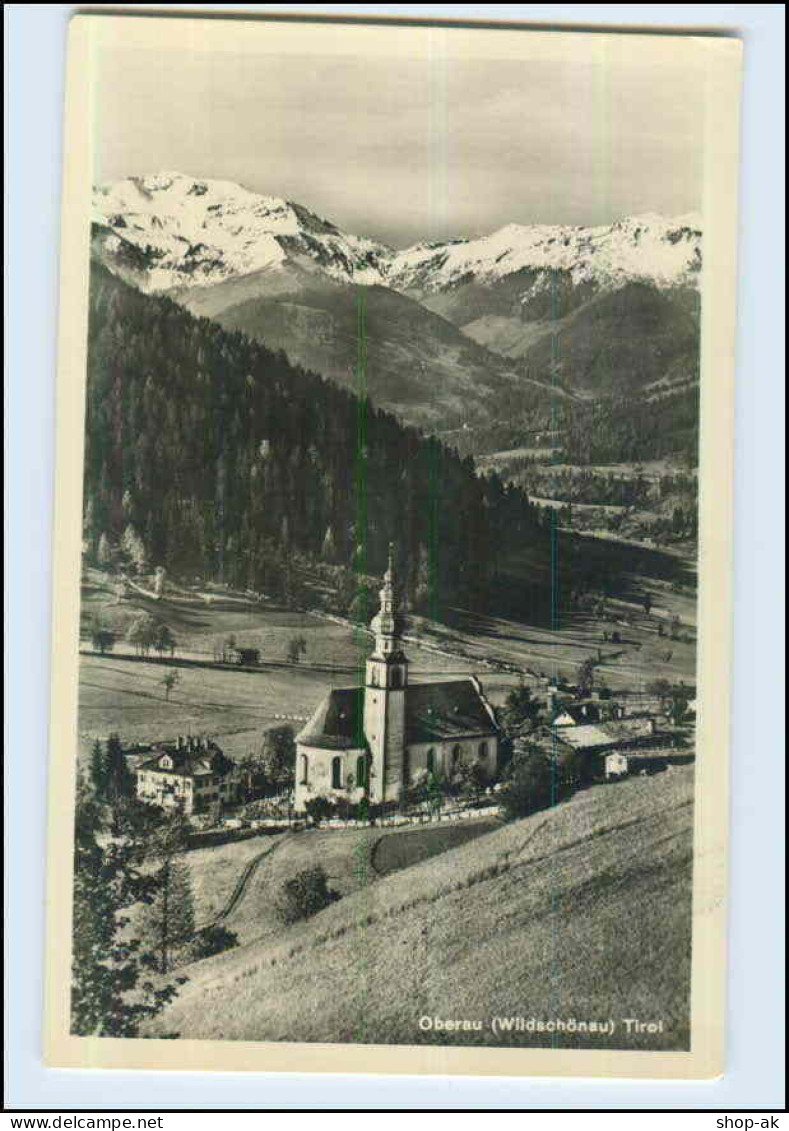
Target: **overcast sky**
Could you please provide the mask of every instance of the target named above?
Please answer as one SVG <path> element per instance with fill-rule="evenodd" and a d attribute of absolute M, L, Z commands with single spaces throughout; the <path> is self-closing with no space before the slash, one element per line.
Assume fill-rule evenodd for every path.
<path fill-rule="evenodd" d="M 654 211 L 671 215 L 700 208 L 700 142 L 703 110 L 702 85 L 687 66 L 642 67 L 637 58 L 604 68 L 576 63 L 334 57 L 330 58 L 179 52 L 177 61 L 157 52 L 112 49 L 102 53 L 95 109 L 96 181 L 166 170 L 233 180 L 255 190 L 298 201 L 350 231 L 401 246 L 420 240 L 483 234 L 511 222 L 606 223 L 624 215 Z"/>

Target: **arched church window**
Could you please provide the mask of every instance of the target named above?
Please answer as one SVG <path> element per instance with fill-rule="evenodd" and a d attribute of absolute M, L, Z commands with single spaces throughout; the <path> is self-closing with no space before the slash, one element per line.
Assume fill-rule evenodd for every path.
<path fill-rule="evenodd" d="M 307 755 L 301 755 L 301 784 L 308 784 L 308 780 L 309 760 Z"/>
<path fill-rule="evenodd" d="M 367 784 L 367 760 L 364 755 L 360 755 L 357 759 L 356 764 L 356 785 L 360 788 L 366 788 Z"/>
<path fill-rule="evenodd" d="M 453 770 L 458 768 L 460 763 L 462 753 L 462 749 L 460 745 L 454 745 L 452 752 L 452 766 Z"/>
<path fill-rule="evenodd" d="M 478 760 L 482 762 L 487 759 L 488 750 L 487 743 L 483 742 L 479 744 L 478 751 Z"/>
<path fill-rule="evenodd" d="M 393 668 L 391 674 L 391 687 L 394 689 L 399 689 L 402 685 L 402 671 L 398 668 Z"/>
<path fill-rule="evenodd" d="M 371 687 L 378 687 L 378 676 L 377 669 L 373 667 L 371 674 Z"/>
<path fill-rule="evenodd" d="M 342 789 L 342 760 L 339 756 L 332 758 L 331 770 L 332 784 L 332 788 L 337 789 Z"/>
<path fill-rule="evenodd" d="M 435 771 L 435 752 L 434 748 L 430 748 L 427 752 L 426 761 L 426 768 L 429 774 L 433 774 Z"/>

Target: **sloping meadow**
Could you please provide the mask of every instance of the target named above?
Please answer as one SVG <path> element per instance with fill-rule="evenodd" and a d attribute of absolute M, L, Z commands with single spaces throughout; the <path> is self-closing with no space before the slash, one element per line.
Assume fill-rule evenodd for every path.
<path fill-rule="evenodd" d="M 420 1044 L 508 1044 L 549 1047 L 687 1049 L 689 1022 L 693 768 L 685 767 L 653 777 L 594 787 L 551 810 L 502 827 L 465 845 L 370 883 L 303 923 L 277 936 L 186 968 L 190 981 L 148 1035 L 177 1032 L 183 1038 Z M 536 1022 L 558 1019 L 575 1024 L 560 1031 L 538 1030 Z M 637 1031 L 627 1020 L 661 1024 L 658 1032 Z M 439 1028 L 435 1020 L 468 1022 L 464 1028 Z M 502 1033 L 494 1018 L 514 1019 Z M 613 1021 L 613 1032 L 599 1031 Z"/>

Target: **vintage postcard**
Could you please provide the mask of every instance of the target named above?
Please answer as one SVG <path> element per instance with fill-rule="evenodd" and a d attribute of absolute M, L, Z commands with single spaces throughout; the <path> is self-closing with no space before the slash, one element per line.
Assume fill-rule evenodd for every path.
<path fill-rule="evenodd" d="M 54 1066 L 704 1078 L 723 1073 L 732 410 L 740 43 L 727 35 L 551 31 L 484 25 L 85 14 L 70 24 L 64 151 L 45 1059 Z"/>

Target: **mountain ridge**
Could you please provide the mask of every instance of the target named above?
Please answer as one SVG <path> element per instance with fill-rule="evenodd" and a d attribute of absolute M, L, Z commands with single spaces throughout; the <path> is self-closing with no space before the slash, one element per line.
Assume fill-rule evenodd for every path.
<path fill-rule="evenodd" d="M 167 171 L 99 186 L 94 192 L 93 258 L 139 291 L 168 295 L 191 312 L 288 354 L 294 361 L 355 392 L 363 391 L 409 424 L 428 431 L 468 428 L 477 436 L 502 413 L 526 430 L 545 428 L 569 397 L 584 400 L 626 395 L 662 381 L 669 398 L 698 379 L 699 291 L 702 234 L 698 215 L 665 218 L 651 213 L 598 226 L 509 224 L 484 237 L 421 243 L 399 250 L 367 237 L 352 235 L 298 203 L 256 193 L 227 181 L 202 180 Z"/>
<path fill-rule="evenodd" d="M 162 290 L 183 281 L 196 286 L 282 264 L 291 256 L 307 253 L 328 276 L 362 285 L 385 285 L 398 291 L 429 293 L 457 286 L 473 277 L 490 283 L 527 268 L 570 271 L 574 284 L 590 281 L 614 285 L 636 278 L 649 278 L 663 287 L 691 280 L 700 266 L 700 217 L 694 214 L 666 218 L 655 213 L 625 217 L 608 225 L 508 224 L 487 235 L 438 242 L 424 241 L 396 251 L 381 241 L 344 232 L 338 226 L 296 202 L 251 191 L 233 182 L 195 178 L 167 171 L 100 185 L 94 189 L 94 220 L 117 238 L 154 254 L 148 289 Z"/>

